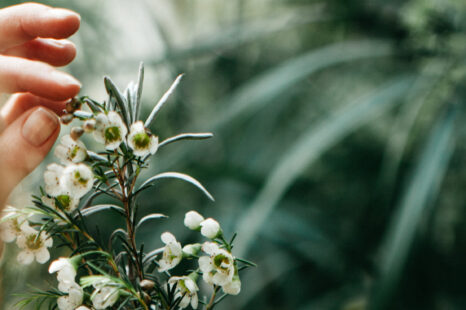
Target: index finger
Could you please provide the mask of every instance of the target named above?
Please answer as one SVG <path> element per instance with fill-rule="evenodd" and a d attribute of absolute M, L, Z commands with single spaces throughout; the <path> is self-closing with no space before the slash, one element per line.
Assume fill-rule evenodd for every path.
<path fill-rule="evenodd" d="M 0 10 L 0 50 L 2 50 L 22 44 L 37 37 L 48 38 L 61 39 L 69 37 L 78 30 L 80 23 L 80 16 L 76 13 L 70 10 L 59 8 L 53 8 L 45 5 L 33 3 L 26 3 L 5 8 Z"/>

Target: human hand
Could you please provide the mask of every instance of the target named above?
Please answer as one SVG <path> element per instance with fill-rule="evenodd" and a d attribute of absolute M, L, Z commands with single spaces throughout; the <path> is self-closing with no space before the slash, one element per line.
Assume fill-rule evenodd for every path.
<path fill-rule="evenodd" d="M 60 114 L 63 110 L 67 101 L 78 93 L 80 89 L 80 83 L 70 75 L 57 70 L 52 66 L 64 66 L 74 59 L 76 52 L 75 46 L 69 41 L 64 39 L 70 36 L 78 30 L 80 23 L 79 15 L 69 10 L 53 8 L 44 5 L 32 3 L 28 3 L 0 9 L 0 93 L 6 93 L 13 94 L 0 112 L 0 210 L 1 210 L 11 190 L 42 161 L 51 148 L 59 133 L 60 127 L 56 114 Z"/>

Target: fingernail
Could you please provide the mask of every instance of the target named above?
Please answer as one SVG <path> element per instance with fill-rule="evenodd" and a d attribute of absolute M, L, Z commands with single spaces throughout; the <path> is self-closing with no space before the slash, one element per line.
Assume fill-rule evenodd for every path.
<path fill-rule="evenodd" d="M 67 18 L 71 16 L 75 16 L 79 18 L 80 20 L 80 15 L 72 11 L 65 9 L 57 8 L 53 8 L 49 13 L 55 17 L 61 18 L 63 19 Z"/>
<path fill-rule="evenodd" d="M 22 134 L 25 139 L 32 145 L 37 147 L 41 145 L 46 142 L 55 131 L 59 125 L 57 117 L 47 110 L 40 107 L 30 114 L 27 119 L 23 125 L 22 130 Z"/>
<path fill-rule="evenodd" d="M 61 85 L 62 84 L 73 85 L 77 85 L 80 87 L 81 87 L 81 83 L 69 74 L 61 72 L 62 71 L 52 71 L 52 78 L 59 81 Z"/>

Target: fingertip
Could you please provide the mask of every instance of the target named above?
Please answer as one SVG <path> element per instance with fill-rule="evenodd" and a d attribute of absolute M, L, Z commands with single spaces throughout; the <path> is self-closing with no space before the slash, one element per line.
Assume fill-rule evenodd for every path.
<path fill-rule="evenodd" d="M 50 15 L 54 20 L 56 28 L 56 32 L 54 37 L 59 39 L 62 38 L 66 38 L 74 34 L 78 30 L 80 26 L 81 18 L 79 14 L 73 11 L 67 9 L 61 8 L 55 8 L 50 10 Z"/>

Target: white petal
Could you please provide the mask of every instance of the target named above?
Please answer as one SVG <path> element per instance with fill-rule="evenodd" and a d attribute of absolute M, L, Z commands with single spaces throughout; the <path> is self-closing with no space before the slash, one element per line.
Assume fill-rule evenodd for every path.
<path fill-rule="evenodd" d="M 210 257 L 205 256 L 201 256 L 203 257 L 200 257 L 198 263 L 199 261 L 199 266 L 200 270 L 204 273 L 207 273 L 211 271 L 212 269 L 211 261 Z"/>
<path fill-rule="evenodd" d="M 213 255 L 219 251 L 219 248 L 217 244 L 212 242 L 205 242 L 202 246 L 202 250 L 206 253 L 210 255 Z"/>
<path fill-rule="evenodd" d="M 150 138 L 151 139 L 150 144 L 150 148 L 149 150 L 152 155 L 156 153 L 158 149 L 159 144 L 159 140 L 157 136 L 152 135 Z"/>
<path fill-rule="evenodd" d="M 25 265 L 28 265 L 32 263 L 34 259 L 34 254 L 30 251 L 28 250 L 24 250 L 20 252 L 17 257 L 18 262 Z"/>
<path fill-rule="evenodd" d="M 194 294 L 191 299 L 191 306 L 193 309 L 197 309 L 198 305 L 198 295 L 196 294 Z"/>
<path fill-rule="evenodd" d="M 225 285 L 222 287 L 223 291 L 227 294 L 233 295 L 237 295 L 240 293 L 241 289 L 241 284 L 240 280 L 236 280 L 229 282 Z"/>
<path fill-rule="evenodd" d="M 50 254 L 48 250 L 44 247 L 42 248 L 41 248 L 35 252 L 35 256 L 38 263 L 43 264 L 47 262 L 50 258 Z"/>
<path fill-rule="evenodd" d="M 49 267 L 49 273 L 53 273 L 58 271 L 64 268 L 65 267 L 70 265 L 70 263 L 68 259 L 63 257 L 60 257 L 60 258 L 52 262 Z"/>
<path fill-rule="evenodd" d="M 169 232 L 165 232 L 161 234 L 161 239 L 164 244 L 174 243 L 178 242 L 177 241 L 174 235 Z"/>

